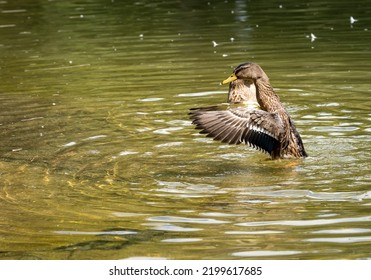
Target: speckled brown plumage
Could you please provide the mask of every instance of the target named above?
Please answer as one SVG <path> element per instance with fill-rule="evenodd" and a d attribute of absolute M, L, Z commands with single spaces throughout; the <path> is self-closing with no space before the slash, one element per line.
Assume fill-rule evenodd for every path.
<path fill-rule="evenodd" d="M 223 83 L 230 83 L 229 89 L 228 100 L 230 105 L 227 109 L 216 106 L 204 108 L 199 108 L 191 109 L 190 115 L 197 129 L 201 129 L 200 133 L 207 134 L 207 136 L 224 143 L 235 144 L 246 143 L 253 147 L 271 155 L 272 159 L 285 158 L 301 158 L 307 156 L 300 136 L 288 113 L 270 84 L 269 79 L 259 65 L 254 63 L 245 63 L 238 66 L 230 77 L 226 79 Z"/>

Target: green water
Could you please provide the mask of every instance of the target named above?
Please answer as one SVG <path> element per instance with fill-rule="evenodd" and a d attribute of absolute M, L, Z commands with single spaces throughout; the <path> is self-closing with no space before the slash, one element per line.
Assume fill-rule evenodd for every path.
<path fill-rule="evenodd" d="M 0 259 L 114 259 L 137 258 L 202 259 L 371 259 L 371 178 L 370 174 L 371 106 L 371 4 L 367 1 L 313 1 L 308 4 L 297 1 L 134 1 L 82 1 L 0 1 L 0 209 Z M 226 101 L 227 88 L 219 85 L 237 65 L 246 61 L 254 61 L 262 66 L 295 122 L 310 157 L 304 160 L 271 161 L 268 156 L 245 146 L 227 146 L 203 137 L 192 126 L 187 116 L 189 108 L 219 104 Z M 358 20 L 351 25 L 350 16 Z"/>

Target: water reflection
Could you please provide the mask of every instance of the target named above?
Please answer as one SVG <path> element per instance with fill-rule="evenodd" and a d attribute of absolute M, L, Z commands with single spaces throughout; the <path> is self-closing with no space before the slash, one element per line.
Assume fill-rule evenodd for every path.
<path fill-rule="evenodd" d="M 368 76 L 370 18 L 364 16 L 365 2 L 342 2 L 284 3 L 231 1 L 170 3 L 158 1 L 131 3 L 91 1 L 87 4 L 55 1 L 39 3 L 1 1 L 0 24 L 0 142 L 0 206 L 2 210 L 0 233 L 1 259 L 124 259 L 136 258 L 157 259 L 233 259 L 237 258 L 302 259 L 370 259 L 370 189 L 370 137 L 369 94 L 371 86 Z M 226 88 L 217 85 L 235 65 L 252 59 L 263 66 L 295 121 L 311 157 L 304 160 L 274 162 L 246 147 L 222 145 L 205 138 L 192 128 L 187 115 L 189 108 L 226 102 Z M 350 28 L 349 10 L 358 21 Z M 311 32 L 318 37 L 313 43 L 307 37 Z"/>

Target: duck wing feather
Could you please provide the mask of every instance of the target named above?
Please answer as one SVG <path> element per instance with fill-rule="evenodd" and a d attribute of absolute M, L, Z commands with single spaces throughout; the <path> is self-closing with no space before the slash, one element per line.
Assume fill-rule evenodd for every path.
<path fill-rule="evenodd" d="M 243 143 L 248 144 L 254 148 L 270 154 L 275 150 L 280 143 L 284 130 L 282 122 L 278 114 L 266 112 L 262 110 L 245 107 L 240 107 L 225 109 L 216 106 L 200 108 L 194 108 L 189 112 L 192 123 L 196 125 L 196 129 L 200 129 L 202 134 L 206 134 L 207 136 L 224 143 L 233 144 L 239 144 Z"/>

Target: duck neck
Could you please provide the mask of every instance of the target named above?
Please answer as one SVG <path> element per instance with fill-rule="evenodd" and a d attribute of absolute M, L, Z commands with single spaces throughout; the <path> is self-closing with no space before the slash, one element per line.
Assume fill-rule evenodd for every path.
<path fill-rule="evenodd" d="M 228 98 L 228 102 L 231 103 L 237 103 L 241 102 L 246 103 L 257 104 L 256 91 L 256 87 L 253 81 L 251 80 L 244 80 L 240 79 L 230 83 Z"/>
<path fill-rule="evenodd" d="M 268 112 L 274 112 L 279 110 L 284 109 L 279 97 L 274 91 L 271 85 L 270 84 L 268 79 L 262 78 L 255 81 L 257 95 L 256 93 L 258 103 L 262 109 Z"/>

